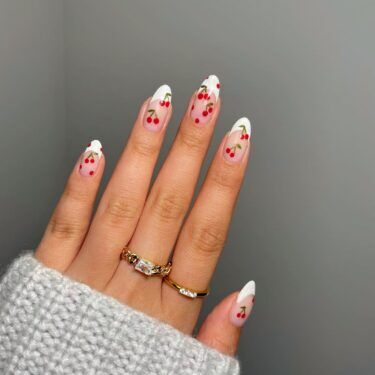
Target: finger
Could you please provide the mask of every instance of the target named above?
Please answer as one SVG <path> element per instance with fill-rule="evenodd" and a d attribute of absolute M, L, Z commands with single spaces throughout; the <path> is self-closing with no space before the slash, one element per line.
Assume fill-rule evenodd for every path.
<path fill-rule="evenodd" d="M 165 264 L 168 260 L 184 218 L 192 198 L 201 167 L 211 139 L 220 108 L 218 82 L 217 76 L 211 75 L 206 79 L 191 99 L 177 135 L 169 154 L 156 180 L 148 197 L 137 227 L 129 245 L 130 250 L 143 258 L 149 259 L 158 264 Z M 111 282 L 111 289 L 116 284 L 123 293 L 131 293 L 130 288 L 125 290 L 122 286 L 125 278 L 129 284 L 129 275 L 135 275 L 136 280 L 140 279 L 142 275 L 138 274 L 127 264 L 122 262 L 119 267 L 118 271 Z M 200 109 L 202 118 L 201 122 L 196 122 L 196 109 L 198 105 L 207 109 Z"/>
<path fill-rule="evenodd" d="M 236 353 L 241 332 L 241 328 L 251 313 L 255 300 L 255 281 L 249 281 L 242 289 L 239 293 L 234 293 L 227 297 L 217 306 L 214 309 L 204 322 L 196 338 L 204 344 L 225 354 L 233 356 Z"/>
<path fill-rule="evenodd" d="M 119 263 L 119 256 L 124 245 L 130 240 L 143 208 L 154 168 L 162 143 L 167 125 L 170 119 L 172 110 L 171 105 L 171 91 L 168 85 L 163 85 L 155 93 L 152 98 L 147 100 L 142 106 L 127 144 L 100 202 L 88 234 L 80 252 L 67 273 L 72 277 L 88 284 L 97 289 L 102 289 L 112 276 Z"/>
<path fill-rule="evenodd" d="M 219 90 L 216 86 L 219 81 L 217 77 L 212 75 L 205 80 L 191 99 L 178 133 L 168 156 L 151 190 L 137 228 L 129 246 L 135 251 L 139 251 L 142 256 L 151 258 L 156 262 L 164 262 L 168 259 L 185 214 L 189 206 L 204 158 L 211 139 L 220 108 L 219 97 Z M 195 123 L 197 102 L 207 102 L 206 106 L 212 111 L 208 115 L 202 117 L 207 121 L 203 126 L 203 120 L 199 123 Z M 202 94 L 202 89 L 209 99 L 198 99 Z M 193 106 L 195 102 L 195 110 L 190 110 Z"/>
<path fill-rule="evenodd" d="M 93 140 L 87 147 L 76 164 L 69 178 L 64 191 L 56 207 L 40 243 L 36 251 L 35 256 L 47 266 L 63 272 L 69 266 L 78 252 L 86 234 L 88 229 L 92 213 L 94 203 L 102 176 L 105 164 L 101 144 L 98 140 Z"/>
<path fill-rule="evenodd" d="M 173 257 L 173 268 L 170 275 L 170 279 L 189 289 L 200 291 L 207 289 L 225 241 L 232 214 L 245 172 L 250 146 L 250 123 L 248 119 L 242 118 L 235 123 L 230 133 L 226 136 L 217 153 L 201 190 L 190 214 L 180 234 Z M 192 312 L 187 319 L 180 319 L 183 325 L 182 329 L 191 330 L 195 325 L 200 307 L 199 299 L 195 300 L 194 304 L 186 298 L 180 295 L 165 282 L 163 288 L 165 292 L 166 302 L 176 310 L 176 304 L 183 315 L 183 311 L 187 308 Z"/>

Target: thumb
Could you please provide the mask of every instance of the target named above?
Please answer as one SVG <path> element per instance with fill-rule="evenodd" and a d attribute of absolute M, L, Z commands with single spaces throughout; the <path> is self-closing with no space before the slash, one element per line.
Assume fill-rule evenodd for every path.
<path fill-rule="evenodd" d="M 234 355 L 237 349 L 242 326 L 249 316 L 255 301 L 255 281 L 249 281 L 238 294 L 238 292 L 233 293 L 220 302 L 209 315 L 204 322 L 196 338 L 204 344 L 221 352 L 228 355 Z"/>

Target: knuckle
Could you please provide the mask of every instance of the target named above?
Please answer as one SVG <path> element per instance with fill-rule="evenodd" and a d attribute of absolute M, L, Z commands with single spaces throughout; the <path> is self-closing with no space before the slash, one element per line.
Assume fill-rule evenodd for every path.
<path fill-rule="evenodd" d="M 207 254 L 215 254 L 220 251 L 224 245 L 226 237 L 225 232 L 218 223 L 209 223 L 209 222 L 203 225 L 197 225 L 193 226 L 191 233 L 192 233 L 191 238 L 192 249 L 201 253 Z"/>
<path fill-rule="evenodd" d="M 224 169 L 212 174 L 212 182 L 221 190 L 227 190 L 234 191 L 238 190 L 239 186 L 241 185 L 242 177 L 237 173 L 236 172 L 238 171 L 226 170 Z"/>
<path fill-rule="evenodd" d="M 205 144 L 204 137 L 195 129 L 191 128 L 187 130 L 187 129 L 182 128 L 179 133 L 178 139 L 181 145 L 189 150 L 189 152 L 196 152 L 200 153 L 205 151 L 206 147 L 206 142 Z"/>
<path fill-rule="evenodd" d="M 85 233 L 86 229 L 86 225 L 79 222 L 80 221 L 75 221 L 68 218 L 66 219 L 59 217 L 59 215 L 54 215 L 51 220 L 49 226 L 51 234 L 55 237 L 62 240 L 75 239 L 81 237 Z"/>
<path fill-rule="evenodd" d="M 180 219 L 184 214 L 186 210 L 186 204 L 184 204 L 184 198 L 172 192 L 159 192 L 156 196 L 152 205 L 152 211 L 157 217 L 163 221 L 175 221 Z"/>
<path fill-rule="evenodd" d="M 79 203 L 87 203 L 91 202 L 92 198 L 92 195 L 87 193 L 87 191 L 80 188 L 76 186 L 73 183 L 69 182 L 68 183 L 63 193 L 63 199 L 66 200 L 73 201 Z"/>
<path fill-rule="evenodd" d="M 140 211 L 140 205 L 138 201 L 134 199 L 127 197 L 114 197 L 109 199 L 105 209 L 104 214 L 109 222 L 110 224 L 114 225 L 121 224 L 125 221 L 131 221 L 135 220 L 139 217 Z"/>
<path fill-rule="evenodd" d="M 137 136 L 132 143 L 132 151 L 136 154 L 143 157 L 151 157 L 155 156 L 158 152 L 159 148 L 158 144 L 155 143 L 148 139 L 146 139 L 140 136 Z"/>

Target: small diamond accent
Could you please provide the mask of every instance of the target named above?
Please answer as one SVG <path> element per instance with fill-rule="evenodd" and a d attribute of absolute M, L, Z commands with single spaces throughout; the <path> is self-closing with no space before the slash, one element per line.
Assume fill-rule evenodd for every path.
<path fill-rule="evenodd" d="M 149 276 L 153 274 L 153 269 L 155 265 L 151 262 L 144 260 L 140 259 L 137 263 L 134 268 L 138 271 L 144 274 Z"/>
<path fill-rule="evenodd" d="M 183 288 L 182 287 L 179 291 L 179 293 L 187 297 L 191 298 L 195 298 L 197 297 L 197 293 Z"/>

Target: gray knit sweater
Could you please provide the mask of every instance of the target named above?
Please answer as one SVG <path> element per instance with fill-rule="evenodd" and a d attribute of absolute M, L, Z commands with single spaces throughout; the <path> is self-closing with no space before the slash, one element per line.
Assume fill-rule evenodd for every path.
<path fill-rule="evenodd" d="M 84 285 L 71 280 L 57 272 L 42 265 L 32 255 L 27 254 L 15 261 L 1 280 L 0 287 L 0 374 L 86 374 L 186 374 L 203 375 L 239 374 L 239 366 L 237 361 L 203 345 L 193 338 L 183 334 L 175 329 L 127 306 Z"/>

